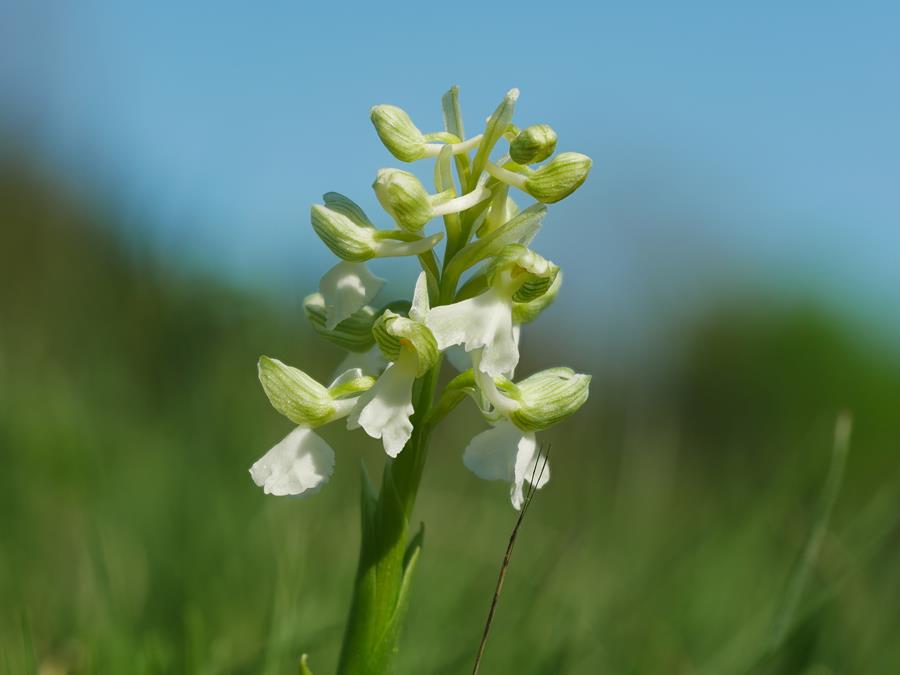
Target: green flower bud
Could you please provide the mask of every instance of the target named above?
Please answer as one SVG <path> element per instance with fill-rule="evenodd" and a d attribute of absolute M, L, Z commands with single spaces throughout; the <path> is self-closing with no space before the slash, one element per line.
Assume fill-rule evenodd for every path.
<path fill-rule="evenodd" d="M 329 330 L 326 326 L 326 318 L 327 314 L 324 299 L 321 293 L 314 293 L 304 298 L 304 311 L 314 330 L 325 339 L 346 350 L 356 352 L 365 352 L 374 345 L 374 338 L 372 334 L 372 328 L 377 316 L 376 310 L 369 306 L 364 306 L 342 321 L 333 329 Z"/>
<path fill-rule="evenodd" d="M 400 351 L 403 346 L 411 346 L 418 356 L 417 376 L 421 377 L 431 368 L 435 365 L 440 354 L 434 337 L 429 329 L 422 323 L 396 314 L 390 310 L 387 310 L 377 319 L 373 328 L 373 335 L 381 350 L 388 360 L 395 361 L 399 358 Z"/>
<path fill-rule="evenodd" d="M 413 162 L 425 156 L 426 139 L 419 129 L 415 126 L 406 112 L 400 108 L 392 105 L 377 105 L 372 108 L 370 114 L 372 122 L 380 139 L 388 150 L 398 159 L 405 162 Z"/>
<path fill-rule="evenodd" d="M 560 270 L 551 285 L 544 293 L 529 301 L 525 302 L 513 302 L 512 314 L 514 323 L 522 324 L 531 322 L 537 318 L 539 314 L 551 304 L 555 300 L 563 281 L 563 272 Z"/>
<path fill-rule="evenodd" d="M 531 175 L 527 176 L 524 182 L 525 190 L 538 201 L 545 203 L 552 203 L 560 201 L 580 187 L 587 177 L 592 165 L 592 160 L 584 154 L 567 152 L 558 155 L 549 162 L 534 171 Z"/>
<path fill-rule="evenodd" d="M 313 228 L 319 237 L 334 254 L 344 260 L 352 262 L 363 262 L 376 256 L 378 249 L 377 230 L 370 226 L 360 224 L 344 213 L 332 206 L 315 204 L 311 208 L 311 221 Z"/>
<path fill-rule="evenodd" d="M 543 124 L 529 126 L 518 134 L 510 144 L 510 156 L 513 161 L 523 165 L 541 162 L 551 156 L 555 150 L 557 142 L 557 133 L 548 125 Z"/>
<path fill-rule="evenodd" d="M 275 409 L 296 424 L 312 428 L 332 421 L 339 413 L 339 407 L 326 388 L 301 370 L 286 365 L 280 361 L 263 356 L 259 358 L 258 369 L 259 379 L 270 402 Z"/>
<path fill-rule="evenodd" d="M 487 284 L 495 288 L 499 287 L 510 293 L 514 302 L 527 303 L 545 294 L 553 284 L 559 272 L 558 266 L 520 244 L 510 244 L 502 248 L 487 270 Z"/>
<path fill-rule="evenodd" d="M 377 197 L 382 206 L 401 228 L 413 232 L 419 232 L 432 217 L 432 204 L 430 196 L 420 181 L 411 173 L 397 169 L 381 169 L 378 173 L 373 186 Z"/>
<path fill-rule="evenodd" d="M 498 388 L 507 396 L 518 402 L 518 407 L 510 413 L 510 419 L 523 431 L 537 431 L 542 430 L 562 421 L 576 412 L 588 398 L 591 375 L 579 374 L 568 368 L 559 367 L 541 371 L 512 386 L 508 383 L 502 387 L 498 381 Z"/>

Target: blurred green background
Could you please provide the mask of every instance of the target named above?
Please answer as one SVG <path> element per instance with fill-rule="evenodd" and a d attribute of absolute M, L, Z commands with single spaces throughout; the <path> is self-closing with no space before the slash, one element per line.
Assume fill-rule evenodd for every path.
<path fill-rule="evenodd" d="M 377 467 L 382 455 L 377 443 L 332 427 L 323 432 L 339 449 L 334 481 L 312 499 L 266 498 L 250 481 L 245 468 L 290 427 L 270 409 L 254 378 L 257 354 L 273 353 L 325 378 L 341 355 L 313 339 L 295 301 L 283 303 L 128 251 L 103 206 L 82 201 L 51 175 L 20 158 L 0 168 L 0 446 L 0 530 L 2 534 L 0 670 L 10 673 L 294 673 L 299 652 L 311 651 L 317 672 L 329 672 L 335 663 L 356 557 L 358 461 Z M 860 337 L 840 317 L 807 305 L 773 309 L 743 297 L 704 314 L 684 328 L 663 366 L 639 367 L 606 361 L 600 349 L 584 354 L 585 369 L 595 374 L 591 400 L 576 417 L 543 436 L 553 444 L 553 480 L 538 496 L 523 527 L 483 672 L 562 673 L 745 673 L 761 654 L 769 622 L 815 518 L 829 459 L 834 418 L 841 407 L 852 410 L 857 421 L 843 494 L 786 646 L 762 673 L 891 673 L 900 659 L 900 577 L 897 395 L 900 372 L 895 356 Z M 459 459 L 468 431 L 481 425 L 471 409 L 459 409 L 436 435 L 417 514 L 428 526 L 399 672 L 468 673 L 513 519 L 503 484 L 483 483 L 467 472 Z M 567 341 L 556 334 L 526 368 L 561 361 Z"/>
<path fill-rule="evenodd" d="M 211 3 L 132 5 L 94 0 L 75 11 L 65 3 L 21 3 L 0 19 L 0 41 L 13 57 L 0 64 L 0 674 L 291 674 L 306 651 L 316 674 L 334 672 L 357 556 L 359 463 L 377 477 L 384 454 L 377 442 L 334 425 L 322 431 L 339 455 L 334 478 L 317 496 L 300 500 L 266 497 L 250 480 L 247 467 L 291 428 L 269 406 L 256 380 L 256 358 L 267 353 L 326 380 L 342 355 L 313 336 L 299 308 L 330 262 L 306 222 L 307 207 L 325 190 L 341 190 L 377 214 L 368 186 L 378 167 L 393 163 L 365 121 L 368 104 L 402 104 L 427 131 L 440 125 L 438 96 L 458 80 L 471 134 L 509 85 L 522 87 L 521 123 L 548 122 L 560 131 L 561 148 L 593 155 L 596 169 L 582 191 L 552 210 L 536 246 L 567 273 L 560 299 L 524 336 L 522 374 L 563 363 L 594 376 L 590 401 L 573 419 L 540 436 L 552 446 L 553 479 L 538 495 L 523 526 L 481 672 L 535 674 L 894 674 L 900 661 L 900 239 L 896 4 L 838 3 L 828 8 L 763 2 L 738 10 L 715 3 L 581 8 L 560 3 L 541 15 L 540 48 L 519 51 L 519 37 L 535 35 L 534 16 L 524 7 L 458 6 L 468 44 L 504 45 L 502 73 L 483 50 L 446 45 L 424 26 L 446 25 L 444 6 L 390 11 L 275 3 L 265 13 Z M 462 448 L 484 422 L 464 403 L 436 433 L 416 512 L 427 530 L 398 665 L 400 673 L 469 673 L 514 519 L 504 484 L 480 482 L 461 465 Z M 851 410 L 855 425 L 842 488 L 818 554 L 808 567 L 797 566 L 821 512 L 836 416 Z M 778 648 L 770 650 L 772 625 L 800 568 L 809 581 Z M 391 282 L 381 300 L 410 295 L 413 269 L 375 265 Z"/>

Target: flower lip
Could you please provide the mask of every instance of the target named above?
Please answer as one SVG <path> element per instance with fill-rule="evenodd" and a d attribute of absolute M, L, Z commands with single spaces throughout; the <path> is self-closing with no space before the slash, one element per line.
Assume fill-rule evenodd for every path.
<path fill-rule="evenodd" d="M 412 434 L 413 426 L 410 418 L 414 411 L 412 400 L 412 388 L 416 377 L 418 357 L 413 349 L 404 346 L 400 351 L 396 360 L 390 364 L 370 389 L 360 397 L 358 402 L 348 419 L 348 429 L 362 427 L 370 437 L 381 439 L 386 453 L 393 458 L 400 453 Z"/>
<path fill-rule="evenodd" d="M 512 370 L 516 367 L 519 357 L 512 324 L 512 299 L 493 287 L 483 293 L 472 298 L 448 305 L 439 306 L 430 310 L 426 317 L 426 324 L 434 335 L 438 348 L 442 351 L 453 345 L 463 344 L 467 352 L 483 349 L 479 368 L 490 375 L 499 375 Z"/>
<path fill-rule="evenodd" d="M 489 429 L 476 435 L 465 449 L 463 459 L 465 466 L 480 478 L 487 480 L 504 480 L 510 482 L 510 501 L 516 510 L 520 510 L 524 502 L 524 483 L 534 480 L 536 489 L 543 487 L 550 479 L 549 465 L 538 466 L 541 456 L 534 433 L 521 431 L 508 421 L 502 420 Z"/>
<path fill-rule="evenodd" d="M 330 446 L 309 428 L 298 426 L 249 468 L 251 476 L 255 484 L 263 488 L 264 492 L 276 496 L 305 496 L 317 492 L 332 476 L 335 459 L 334 453 Z"/>

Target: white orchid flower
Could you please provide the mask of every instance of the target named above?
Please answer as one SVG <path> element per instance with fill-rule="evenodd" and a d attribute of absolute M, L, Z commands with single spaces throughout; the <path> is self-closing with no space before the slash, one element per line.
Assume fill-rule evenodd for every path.
<path fill-rule="evenodd" d="M 358 394 L 372 386 L 373 378 L 364 376 L 360 369 L 347 370 L 326 388 L 301 371 L 263 356 L 259 363 L 259 378 L 273 407 L 299 425 L 251 466 L 250 473 L 255 484 L 263 488 L 265 494 L 298 496 L 312 494 L 331 478 L 335 461 L 334 450 L 312 429 L 348 416 L 359 399 Z"/>
<path fill-rule="evenodd" d="M 479 368 L 482 351 L 473 353 L 473 374 L 480 397 L 475 399 L 492 428 L 476 435 L 465 449 L 463 459 L 465 466 L 482 479 L 503 480 L 510 482 L 510 501 L 516 510 L 522 507 L 525 481 L 540 489 L 550 480 L 550 469 L 546 462 L 536 465 L 540 458 L 535 432 L 547 428 L 571 415 L 587 400 L 590 376 L 578 374 L 566 368 L 554 368 L 539 372 L 516 384 L 503 377 L 495 378 L 486 374 Z"/>
<path fill-rule="evenodd" d="M 544 294 L 552 285 L 558 274 L 558 267 L 521 245 L 513 244 L 504 248 L 488 270 L 488 289 L 479 295 L 453 304 L 433 308 L 427 313 L 426 324 L 435 336 L 439 349 L 444 350 L 454 345 L 462 344 L 466 352 L 481 350 L 479 367 L 482 372 L 495 376 L 513 372 L 519 360 L 518 342 L 514 329 L 514 305 L 532 300 Z"/>
<path fill-rule="evenodd" d="M 371 273 L 365 265 L 365 261 L 375 258 L 410 256 L 423 254 L 432 249 L 443 237 L 443 232 L 425 236 L 401 230 L 378 230 L 371 222 L 363 210 L 350 199 L 336 192 L 328 192 L 323 197 L 325 204 L 314 204 L 311 209 L 311 222 L 315 231 L 326 245 L 342 260 L 321 278 L 319 290 L 323 297 L 327 315 L 326 326 L 329 331 L 372 300 L 384 284 L 384 280 Z"/>
<path fill-rule="evenodd" d="M 385 451 L 390 457 L 397 457 L 411 436 L 413 428 L 410 418 L 414 411 L 412 403 L 412 386 L 416 378 L 418 358 L 414 349 L 403 346 L 396 360 L 390 363 L 371 389 L 361 396 L 358 404 L 348 419 L 348 429 L 363 428 L 369 436 L 382 440 Z"/>
<path fill-rule="evenodd" d="M 412 391 L 415 380 L 433 366 L 439 355 L 435 341 L 427 327 L 419 319 L 427 313 L 428 301 L 424 277 L 420 276 L 421 284 L 417 283 L 409 318 L 402 317 L 387 309 L 376 322 L 372 330 L 378 345 L 391 362 L 372 387 L 362 396 L 348 419 L 348 428 L 353 429 L 361 427 L 373 438 L 381 439 L 386 453 L 393 458 L 399 454 L 411 436 L 413 428 L 411 417 L 414 412 L 412 401 Z"/>
<path fill-rule="evenodd" d="M 516 400 L 501 393 L 492 377 L 487 375 L 478 368 L 482 350 L 473 353 L 473 373 L 482 397 L 478 405 L 486 406 L 483 412 L 492 425 L 489 429 L 476 435 L 464 450 L 463 463 L 478 477 L 487 480 L 502 480 L 510 483 L 510 501 L 516 510 L 520 510 L 524 500 L 524 482 L 535 480 L 534 487 L 540 489 L 550 480 L 549 464 L 537 469 L 536 463 L 540 456 L 535 431 L 523 431 L 507 418 L 521 406 Z"/>

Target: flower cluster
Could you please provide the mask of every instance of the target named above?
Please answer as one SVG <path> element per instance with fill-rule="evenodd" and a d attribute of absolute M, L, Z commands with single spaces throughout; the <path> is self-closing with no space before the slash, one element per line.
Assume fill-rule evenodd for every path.
<path fill-rule="evenodd" d="M 584 182 L 592 165 L 589 157 L 569 151 L 554 155 L 558 135 L 545 123 L 520 129 L 511 123 L 518 90 L 511 90 L 487 121 L 484 133 L 465 139 L 455 86 L 443 98 L 445 131 L 423 134 L 402 109 L 387 104 L 373 107 L 370 116 L 381 141 L 396 158 L 407 163 L 434 157 L 435 192 L 431 194 L 414 174 L 400 169 L 380 169 L 372 188 L 394 226 L 380 230 L 356 203 L 332 191 L 310 209 L 313 230 L 340 261 L 322 277 L 318 292 L 306 297 L 303 308 L 316 333 L 349 352 L 333 382 L 326 387 L 298 369 L 264 356 L 259 360 L 259 379 L 273 407 L 298 426 L 251 467 L 251 477 L 267 494 L 299 495 L 312 493 L 330 478 L 335 462 L 334 452 L 313 429 L 346 418 L 348 426 L 381 440 L 386 454 L 394 459 L 408 445 L 416 424 L 435 425 L 464 398 L 471 397 L 491 427 L 473 437 L 462 457 L 466 466 L 483 479 L 509 481 L 512 506 L 521 508 L 524 483 L 539 475 L 539 488 L 549 479 L 549 471 L 534 472 L 539 453 L 535 433 L 571 416 L 587 399 L 590 377 L 565 368 L 549 368 L 517 382 L 513 378 L 519 359 L 520 326 L 533 320 L 555 299 L 563 279 L 558 266 L 529 249 L 546 213 L 546 204 L 563 200 Z M 417 256 L 422 267 L 410 301 L 396 301 L 375 309 L 372 304 L 385 282 L 370 272 L 365 263 L 374 257 Z M 432 406 L 433 390 L 416 389 L 416 381 L 440 369 L 444 352 L 460 371 Z M 521 212 L 510 194 L 512 187 L 537 201 Z M 427 235 L 426 228 L 436 217 L 442 217 L 445 231 Z M 500 140 L 508 142 L 508 152 L 491 161 Z M 424 405 L 429 414 L 413 418 L 418 405 Z M 444 239 L 446 245 L 440 260 L 434 248 Z"/>

